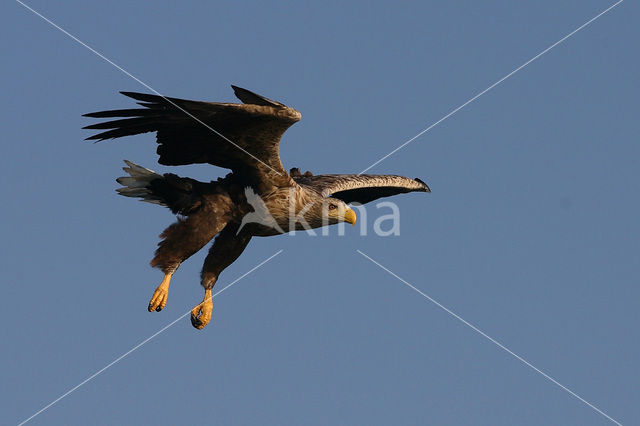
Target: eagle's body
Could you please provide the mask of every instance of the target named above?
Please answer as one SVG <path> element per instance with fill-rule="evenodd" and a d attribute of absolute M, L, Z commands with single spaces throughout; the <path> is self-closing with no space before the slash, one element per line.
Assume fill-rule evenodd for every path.
<path fill-rule="evenodd" d="M 237 259 L 253 236 L 270 236 L 292 231 L 316 228 L 341 222 L 355 223 L 355 213 L 346 204 L 352 202 L 365 203 L 381 197 L 415 191 L 429 192 L 428 186 L 418 179 L 392 175 L 313 175 L 309 172 L 302 174 L 296 169 L 286 172 L 279 158 L 279 142 L 283 132 L 302 117 L 299 112 L 282 104 L 234 86 L 234 91 L 243 104 L 198 102 L 138 93 L 122 92 L 138 101 L 143 108 L 95 112 L 85 116 L 99 118 L 126 117 L 119 119 L 87 126 L 91 129 L 109 129 L 87 139 L 102 140 L 148 132 L 157 132 L 159 163 L 165 165 L 207 163 L 233 170 L 226 177 L 207 183 L 169 173 L 162 175 L 128 161 L 124 169 L 130 176 L 118 178 L 120 194 L 166 206 L 179 216 L 178 221 L 163 231 L 152 265 L 161 269 L 166 275 L 149 302 L 149 311 L 162 310 L 166 304 L 170 279 L 181 263 L 216 237 L 203 266 L 200 282 L 205 289 L 204 301 L 193 309 L 191 319 L 195 327 L 202 328 L 209 322 L 212 309 L 211 290 L 223 269 Z"/>

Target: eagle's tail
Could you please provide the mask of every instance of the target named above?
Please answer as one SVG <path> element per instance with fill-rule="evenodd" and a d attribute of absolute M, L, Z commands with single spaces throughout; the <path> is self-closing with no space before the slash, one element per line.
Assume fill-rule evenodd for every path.
<path fill-rule="evenodd" d="M 162 205 L 167 205 L 160 199 L 154 195 L 150 187 L 151 182 L 157 179 L 165 179 L 162 175 L 158 174 L 151 170 L 138 165 L 127 160 L 124 160 L 128 167 L 122 169 L 130 175 L 117 178 L 116 181 L 123 186 L 116 191 L 121 195 L 129 197 L 139 197 L 144 201 Z"/>
<path fill-rule="evenodd" d="M 162 175 L 129 161 L 124 160 L 128 167 L 123 167 L 123 169 L 129 176 L 118 177 L 116 181 L 123 186 L 116 191 L 121 195 L 129 197 L 138 197 L 143 201 L 161 205 L 170 208 L 173 212 L 188 215 L 201 204 L 201 200 L 194 190 L 194 186 L 200 183 L 192 179 L 182 178 L 173 174 L 168 174 Z"/>

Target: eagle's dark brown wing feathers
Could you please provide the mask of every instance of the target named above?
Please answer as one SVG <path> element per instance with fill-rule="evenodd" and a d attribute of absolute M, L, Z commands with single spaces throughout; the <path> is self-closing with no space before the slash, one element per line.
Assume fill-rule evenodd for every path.
<path fill-rule="evenodd" d="M 98 129 L 111 129 L 89 137 L 85 140 L 92 140 L 101 141 L 120 137 L 133 135 L 156 131 L 158 126 L 151 120 L 143 120 L 138 117 L 129 119 L 117 120 L 97 124 L 93 126 L 88 126 L 85 128 Z"/>
<path fill-rule="evenodd" d="M 330 174 L 328 175 L 322 175 L 308 176 L 302 175 L 293 178 L 297 183 L 310 187 L 321 194 L 325 197 L 331 197 L 340 199 L 347 203 L 355 202 L 364 204 L 379 198 L 391 196 L 403 193 L 416 192 L 430 192 L 429 188 L 424 182 L 419 179 L 411 179 L 406 177 L 394 175 L 366 175 L 344 174 Z"/>
<path fill-rule="evenodd" d="M 127 117 L 149 115 L 154 115 L 158 112 L 147 109 L 134 108 L 132 109 L 126 109 L 103 111 L 84 114 L 82 115 L 86 117 L 97 118 L 124 117 Z M 84 127 L 85 129 L 104 128 L 102 127 L 95 127 L 106 123 L 99 123 L 94 125 Z"/>
<path fill-rule="evenodd" d="M 232 85 L 233 90 L 236 97 L 246 104 L 262 105 L 267 106 L 276 106 L 285 107 L 285 105 L 262 96 L 242 88 Z"/>
<path fill-rule="evenodd" d="M 124 109 L 91 113 L 84 115 L 95 118 L 129 117 L 86 126 L 87 129 L 111 129 L 86 138 L 98 141 L 149 132 L 157 132 L 159 163 L 165 165 L 180 165 L 204 163 L 231 169 L 246 176 L 248 182 L 262 187 L 287 185 L 291 182 L 281 163 L 279 155 L 279 142 L 283 133 L 302 116 L 298 111 L 243 89 L 234 87 L 237 95 L 245 104 L 205 102 L 163 97 L 155 95 L 130 92 L 120 92 L 138 101 L 144 107 L 137 109 Z"/>
<path fill-rule="evenodd" d="M 232 85 L 235 94 L 244 104 L 193 101 L 176 98 L 166 98 L 151 94 L 128 92 L 120 93 L 136 100 L 142 108 L 105 111 L 84 114 L 89 117 L 117 119 L 91 125 L 84 128 L 105 130 L 86 139 L 98 141 L 149 132 L 157 132 L 159 163 L 168 166 L 207 163 L 233 170 L 235 175 L 260 193 L 271 190 L 275 186 L 290 186 L 294 183 L 282 166 L 279 155 L 279 142 L 283 133 L 302 116 L 299 112 L 280 103 Z M 398 176 L 358 175 L 330 175 L 308 176 L 292 176 L 296 182 L 312 188 L 324 196 L 332 196 L 347 202 L 365 203 L 383 197 L 415 191 L 429 192 L 428 186 L 421 181 Z"/>

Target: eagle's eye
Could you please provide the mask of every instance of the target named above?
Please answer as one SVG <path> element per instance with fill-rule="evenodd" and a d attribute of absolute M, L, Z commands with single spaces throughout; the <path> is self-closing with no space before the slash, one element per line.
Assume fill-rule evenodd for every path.
<path fill-rule="evenodd" d="M 333 210 L 337 208 L 337 205 L 330 203 L 328 208 L 330 209 L 328 210 Z"/>

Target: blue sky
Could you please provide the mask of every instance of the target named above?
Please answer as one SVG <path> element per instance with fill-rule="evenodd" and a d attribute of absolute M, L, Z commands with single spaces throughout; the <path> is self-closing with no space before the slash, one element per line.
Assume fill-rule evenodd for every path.
<path fill-rule="evenodd" d="M 221 288 L 282 249 L 282 253 L 214 299 L 214 321 L 202 332 L 182 320 L 32 420 L 32 424 L 371 424 L 612 424 L 609 420 L 512 356 L 359 254 L 360 250 L 623 424 L 640 423 L 638 281 L 640 189 L 638 106 L 637 4 L 626 1 L 372 169 L 370 173 L 391 173 L 423 178 L 434 192 L 399 196 L 401 235 L 394 237 L 361 236 L 352 228 L 342 237 L 282 236 L 253 240 L 241 258 L 224 272 L 215 288 Z M 357 173 L 614 3 L 601 1 L 336 3 L 324 4 L 242 2 L 49 2 L 34 0 L 26 3 L 150 86 L 168 96 L 232 102 L 232 83 L 298 108 L 304 118 L 287 132 L 280 147 L 284 165 L 320 173 Z M 2 214 L 2 327 L 0 423 L 16 425 L 190 309 L 203 297 L 198 278 L 205 251 L 187 261 L 174 278 L 167 309 L 151 315 L 145 307 L 162 274 L 148 266 L 159 234 L 174 219 L 168 210 L 120 197 L 114 192 L 124 158 L 154 169 L 210 180 L 227 172 L 210 166 L 168 168 L 157 165 L 152 134 L 97 144 L 86 143 L 83 113 L 132 105 L 118 90 L 148 90 L 17 3 L 2 2 L 3 138 L 0 159 Z"/>

